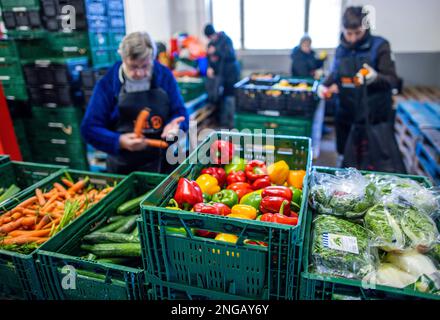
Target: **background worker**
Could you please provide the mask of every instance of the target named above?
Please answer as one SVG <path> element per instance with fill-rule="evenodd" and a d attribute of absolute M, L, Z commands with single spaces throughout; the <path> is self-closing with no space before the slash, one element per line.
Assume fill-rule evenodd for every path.
<path fill-rule="evenodd" d="M 326 54 L 324 51 L 318 58 L 314 50 L 312 50 L 312 40 L 309 35 L 304 35 L 300 40 L 300 44 L 293 49 L 290 57 L 292 61 L 291 68 L 291 73 L 293 77 L 311 77 L 317 79 L 321 78 L 322 74 L 323 74 L 322 69 L 324 62 L 326 59 Z"/>
<path fill-rule="evenodd" d="M 365 78 L 367 88 L 368 105 L 370 116 L 370 123 L 375 124 L 391 120 L 392 108 L 392 90 L 400 85 L 393 59 L 389 42 L 384 38 L 372 35 L 368 26 L 365 27 L 366 14 L 363 13 L 362 7 L 348 7 L 343 14 L 342 22 L 343 28 L 340 38 L 340 43 L 336 50 L 334 61 L 329 75 L 318 88 L 318 95 L 325 97 L 338 93 L 335 121 L 336 125 L 336 137 L 337 151 L 339 155 L 339 163 L 341 163 L 349 133 L 357 112 L 361 93 L 358 86 L 363 84 L 364 78 L 359 71 L 363 68 L 369 71 Z"/>

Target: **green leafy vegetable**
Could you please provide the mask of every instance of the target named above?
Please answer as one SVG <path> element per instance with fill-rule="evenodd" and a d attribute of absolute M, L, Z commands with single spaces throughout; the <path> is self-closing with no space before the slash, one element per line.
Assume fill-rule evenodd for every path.
<path fill-rule="evenodd" d="M 341 276 L 349 278 L 362 278 L 374 269 L 377 252 L 375 248 L 370 248 L 369 241 L 368 231 L 359 225 L 330 215 L 318 215 L 314 222 L 314 238 L 312 246 L 312 257 L 314 265 L 319 273 Z M 335 245 L 338 245 L 338 241 L 345 237 L 353 237 L 349 239 L 354 241 L 355 243 L 350 252 L 343 248 L 335 249 L 330 243 L 332 238 L 337 238 Z M 353 248 L 357 248 L 357 251 Z"/>
<path fill-rule="evenodd" d="M 412 208 L 407 208 L 403 213 L 400 222 L 401 227 L 406 236 L 408 237 L 411 242 L 412 247 L 416 248 L 420 251 L 425 252 L 429 250 L 433 246 L 436 241 L 438 237 L 438 231 L 436 226 L 433 220 L 427 215 L 417 210 Z"/>

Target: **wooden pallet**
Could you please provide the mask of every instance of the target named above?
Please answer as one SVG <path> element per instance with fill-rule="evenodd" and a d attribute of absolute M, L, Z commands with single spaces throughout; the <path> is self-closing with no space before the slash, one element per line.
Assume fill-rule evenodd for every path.
<path fill-rule="evenodd" d="M 409 100 L 414 100 L 422 102 L 440 102 L 440 88 L 435 87 L 421 86 L 414 86 L 410 87 L 404 87 L 401 94 L 396 96 L 396 101 Z"/>
<path fill-rule="evenodd" d="M 415 156 L 416 144 L 420 139 L 420 135 L 408 125 L 406 121 L 402 118 L 400 114 L 397 114 L 395 118 L 395 126 L 394 124 L 396 138 L 397 142 L 401 144 L 407 152 Z"/>

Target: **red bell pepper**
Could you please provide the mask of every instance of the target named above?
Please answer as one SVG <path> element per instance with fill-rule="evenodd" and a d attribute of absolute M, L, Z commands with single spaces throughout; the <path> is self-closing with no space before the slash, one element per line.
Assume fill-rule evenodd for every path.
<path fill-rule="evenodd" d="M 246 177 L 252 182 L 258 179 L 263 178 L 267 175 L 268 175 L 266 165 L 263 161 L 257 160 L 252 160 L 247 164 L 245 169 Z"/>
<path fill-rule="evenodd" d="M 232 184 L 227 187 L 228 190 L 232 190 L 236 192 L 240 200 L 244 195 L 245 195 L 254 191 L 249 183 L 243 182 L 237 182 Z"/>
<path fill-rule="evenodd" d="M 185 210 L 189 210 L 193 206 L 198 203 L 203 202 L 203 193 L 198 185 L 195 181 L 191 181 L 185 178 L 180 178 L 178 182 L 177 188 L 174 196 L 174 200 L 178 203 L 179 207 Z"/>
<path fill-rule="evenodd" d="M 290 202 L 289 202 L 285 199 L 281 197 L 263 197 L 260 203 L 260 210 L 263 214 L 268 213 L 280 213 L 287 216 L 290 216 Z"/>
<path fill-rule="evenodd" d="M 213 232 L 205 230 L 196 230 L 196 235 L 200 237 L 209 238 L 214 238 L 218 235 L 217 234 L 216 232 Z"/>
<path fill-rule="evenodd" d="M 194 205 L 193 210 L 196 212 L 208 214 L 219 215 L 225 216 L 231 213 L 231 209 L 229 207 L 222 203 L 198 203 Z"/>
<path fill-rule="evenodd" d="M 277 223 L 280 224 L 293 225 L 293 226 L 297 225 L 298 221 L 298 217 L 297 216 L 291 217 L 286 216 L 279 213 L 271 214 L 273 213 L 267 213 L 262 215 L 260 221 L 267 222 Z"/>
<path fill-rule="evenodd" d="M 216 140 L 211 144 L 210 149 L 210 155 L 211 159 L 214 164 L 229 164 L 232 159 L 234 151 L 234 145 L 230 142 L 222 140 Z"/>
<path fill-rule="evenodd" d="M 215 167 L 211 167 L 201 170 L 201 174 L 209 174 L 216 178 L 218 182 L 218 185 L 222 187 L 225 184 L 226 180 L 226 173 L 224 169 L 223 168 Z"/>
<path fill-rule="evenodd" d="M 230 185 L 237 182 L 246 182 L 246 176 L 244 172 L 243 171 L 239 171 L 235 172 L 236 171 L 231 171 L 227 177 L 227 184 Z"/>
<path fill-rule="evenodd" d="M 262 198 L 269 197 L 281 197 L 285 199 L 290 203 L 292 200 L 292 191 L 290 188 L 283 186 L 271 186 L 264 188 L 262 192 Z"/>
<path fill-rule="evenodd" d="M 256 180 L 252 183 L 252 188 L 255 190 L 257 190 L 265 188 L 271 186 L 271 182 L 269 176 L 265 176 L 262 178 L 260 178 Z"/>

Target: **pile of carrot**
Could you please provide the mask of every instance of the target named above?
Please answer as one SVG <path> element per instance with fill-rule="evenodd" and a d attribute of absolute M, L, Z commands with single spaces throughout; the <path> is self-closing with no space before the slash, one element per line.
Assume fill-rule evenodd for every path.
<path fill-rule="evenodd" d="M 45 242 L 53 235 L 68 223 L 79 216 L 92 205 L 98 202 L 111 191 L 114 187 L 106 187 L 101 190 L 96 189 L 91 186 L 87 187 L 89 181 L 88 177 L 74 182 L 65 178 L 60 179 L 62 183 L 55 182 L 49 192 L 44 192 L 40 189 L 35 189 L 35 195 L 27 199 L 0 217 L 0 246 L 36 244 L 39 245 Z M 75 212 L 69 212 L 74 208 Z"/>

